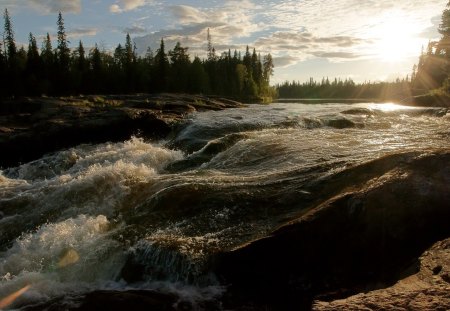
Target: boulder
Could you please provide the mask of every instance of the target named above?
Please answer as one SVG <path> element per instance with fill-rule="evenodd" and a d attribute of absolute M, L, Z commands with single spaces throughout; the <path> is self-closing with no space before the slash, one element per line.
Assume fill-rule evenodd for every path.
<path fill-rule="evenodd" d="M 420 257 L 420 265 L 419 272 L 411 276 L 404 278 L 391 287 L 358 294 L 347 298 L 329 302 L 317 300 L 313 305 L 313 310 L 318 311 L 375 310 L 407 310 L 428 311 L 447 310 L 450 305 L 450 238 L 436 243 Z"/>
<path fill-rule="evenodd" d="M 198 110 L 218 110 L 234 107 L 244 107 L 240 103 L 218 98 L 210 99 L 204 96 L 200 96 L 180 94 L 168 94 L 142 95 L 104 96 L 72 97 L 68 98 L 24 98 L 0 102 L 0 150 L 7 150 L 0 156 L 0 168 L 13 166 L 36 159 L 47 153 L 85 143 L 100 143 L 110 141 L 122 141 L 128 139 L 133 135 L 141 135 L 147 138 L 154 139 L 164 138 L 172 131 L 172 127 L 187 115 Z"/>
<path fill-rule="evenodd" d="M 362 291 L 392 284 L 417 265 L 417 257 L 433 243 L 450 235 L 448 220 L 450 216 L 450 152 L 443 151 L 389 156 L 354 168 L 361 180 L 352 180 L 352 170 L 334 177 L 328 181 L 329 188 L 337 188 L 344 180 L 347 186 L 329 199 L 313 208 L 295 220 L 284 225 L 268 236 L 219 255 L 216 264 L 216 272 L 223 281 L 230 286 L 226 301 L 231 308 L 247 304 L 276 309 L 310 309 L 313 297 L 318 295 L 331 299 L 343 297 Z M 365 171 L 366 181 L 362 179 Z"/>

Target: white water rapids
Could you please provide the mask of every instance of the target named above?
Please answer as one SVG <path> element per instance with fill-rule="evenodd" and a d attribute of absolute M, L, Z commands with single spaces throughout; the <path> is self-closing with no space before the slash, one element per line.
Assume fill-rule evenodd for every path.
<path fill-rule="evenodd" d="M 0 302 L 21 289 L 26 288 L 7 308 L 19 308 L 60 297 L 72 297 L 97 289 L 151 288 L 176 293 L 190 300 L 212 299 L 220 295 L 223 289 L 208 271 L 208 257 L 218 251 L 235 247 L 256 238 L 263 236 L 307 207 L 313 194 L 310 189 L 323 178 L 357 164 L 375 159 L 387 154 L 430 149 L 448 149 L 450 138 L 450 116 L 444 108 L 411 108 L 387 104 L 324 104 L 316 105 L 294 104 L 269 105 L 194 114 L 165 141 L 156 142 L 134 137 L 126 142 L 79 146 L 48 155 L 35 161 L 0 171 Z M 123 278 L 123 268 L 131 258 L 143 267 L 141 280 Z"/>

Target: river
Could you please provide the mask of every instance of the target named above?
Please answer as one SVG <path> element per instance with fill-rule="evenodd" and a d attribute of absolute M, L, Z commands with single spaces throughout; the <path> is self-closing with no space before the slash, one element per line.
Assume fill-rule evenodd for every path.
<path fill-rule="evenodd" d="M 18 309 L 57 298 L 62 307 L 75 304 L 78 296 L 99 289 L 152 289 L 176 294 L 194 306 L 206 301 L 218 301 L 226 289 L 209 270 L 210 260 L 217 252 L 229 250 L 266 235 L 282 224 L 300 215 L 321 198 L 312 189 L 319 184 L 323 187 L 327 177 L 359 164 L 387 155 L 411 151 L 448 149 L 450 136 L 450 115 L 443 108 L 416 108 L 385 104 L 360 103 L 354 104 L 317 104 L 280 103 L 269 105 L 251 105 L 246 108 L 196 113 L 188 117 L 165 141 L 154 141 L 134 137 L 125 142 L 84 145 L 47 155 L 35 161 L 0 171 L 0 300 L 22 290 L 6 308 Z M 140 273 L 134 273 L 138 265 Z"/>

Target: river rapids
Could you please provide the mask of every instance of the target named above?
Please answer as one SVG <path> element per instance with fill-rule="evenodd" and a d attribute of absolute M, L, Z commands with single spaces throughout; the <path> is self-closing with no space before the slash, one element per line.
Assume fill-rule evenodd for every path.
<path fill-rule="evenodd" d="M 443 108 L 413 108 L 387 104 L 301 104 L 280 103 L 269 105 L 252 105 L 246 108 L 196 113 L 190 116 L 163 142 L 134 137 L 124 142 L 80 146 L 47 155 L 37 160 L 0 171 L 0 306 L 6 309 L 22 309 L 56 299 L 62 308 L 75 306 L 84 294 L 101 289 L 127 290 L 132 289 L 150 289 L 174 294 L 198 307 L 205 301 L 219 301 L 226 288 L 209 269 L 215 253 L 232 249 L 268 234 L 281 225 L 297 217 L 321 199 L 316 186 L 326 188 L 327 177 L 344 171 L 356 165 L 388 155 L 412 151 L 449 149 L 450 136 L 450 115 Z"/>

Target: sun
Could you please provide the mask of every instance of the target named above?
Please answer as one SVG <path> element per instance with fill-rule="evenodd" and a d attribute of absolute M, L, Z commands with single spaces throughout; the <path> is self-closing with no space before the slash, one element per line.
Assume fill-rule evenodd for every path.
<path fill-rule="evenodd" d="M 417 54 L 420 48 L 420 41 L 416 36 L 417 30 L 417 26 L 411 23 L 408 17 L 400 12 L 391 12 L 380 17 L 376 25 L 373 30 L 373 37 L 375 42 L 374 51 L 376 57 L 386 62 L 398 62 L 403 60 L 406 58 Z"/>

